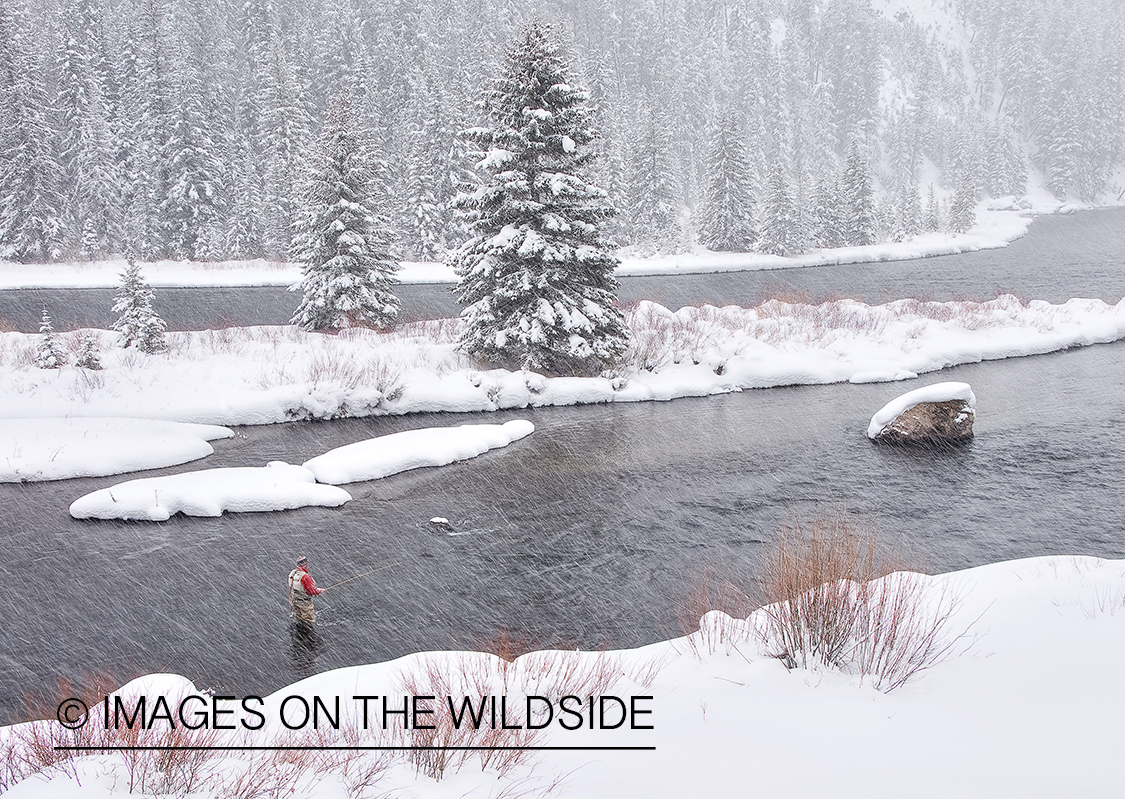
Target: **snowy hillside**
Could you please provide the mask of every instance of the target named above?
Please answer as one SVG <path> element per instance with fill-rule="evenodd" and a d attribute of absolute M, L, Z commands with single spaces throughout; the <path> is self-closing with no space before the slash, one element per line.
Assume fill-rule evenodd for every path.
<path fill-rule="evenodd" d="M 550 25 L 563 41 L 574 73 L 590 94 L 600 138 L 587 177 L 605 189 L 619 212 L 608 234 L 643 253 L 681 251 L 696 244 L 786 255 L 814 248 L 904 239 L 921 231 L 958 227 L 953 200 L 958 189 L 971 199 L 1030 196 L 1097 203 L 1121 201 L 1125 138 L 1125 38 L 1113 0 L 986 3 L 978 0 L 854 0 L 711 3 L 591 2 L 568 8 L 549 3 L 416 2 L 409 9 L 343 0 L 314 4 L 285 0 L 228 4 L 90 0 L 47 0 L 0 13 L 0 99 L 0 259 L 24 262 L 97 260 L 132 252 L 141 261 L 289 260 L 303 225 L 317 138 L 335 94 L 351 96 L 381 236 L 407 260 L 438 261 L 465 238 L 451 203 L 460 188 L 478 182 L 481 157 L 458 132 L 482 124 L 481 96 L 495 83 L 505 46 L 533 19 Z"/>

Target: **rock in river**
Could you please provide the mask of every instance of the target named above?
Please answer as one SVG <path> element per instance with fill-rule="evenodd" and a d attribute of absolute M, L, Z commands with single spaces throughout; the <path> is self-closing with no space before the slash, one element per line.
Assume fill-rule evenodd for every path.
<path fill-rule="evenodd" d="M 868 430 L 868 437 L 877 442 L 930 444 L 963 441 L 972 438 L 976 398 L 968 384 L 960 382 L 945 382 L 924 387 L 904 394 L 887 404 L 872 417 Z"/>

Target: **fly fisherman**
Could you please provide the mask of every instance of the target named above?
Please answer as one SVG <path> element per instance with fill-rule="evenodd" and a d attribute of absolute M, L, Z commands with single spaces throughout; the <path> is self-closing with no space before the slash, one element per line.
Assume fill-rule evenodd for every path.
<path fill-rule="evenodd" d="M 316 615 L 312 598 L 324 592 L 317 587 L 314 580 L 308 570 L 308 557 L 302 556 L 296 560 L 296 568 L 290 573 L 288 581 L 290 603 L 298 621 L 311 625 L 315 623 Z"/>

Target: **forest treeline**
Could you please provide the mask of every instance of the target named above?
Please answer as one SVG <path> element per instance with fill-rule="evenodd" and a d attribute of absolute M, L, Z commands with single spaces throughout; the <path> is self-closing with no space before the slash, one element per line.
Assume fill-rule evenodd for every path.
<path fill-rule="evenodd" d="M 374 193 L 398 258 L 440 259 L 467 236 L 452 204 L 460 188 L 479 179 L 470 147 L 458 134 L 488 116 L 480 100 L 495 79 L 506 45 L 533 19 L 551 24 L 591 99 L 600 136 L 592 176 L 619 209 L 608 231 L 616 243 L 670 251 L 695 240 L 717 249 L 778 252 L 900 238 L 941 225 L 964 226 L 949 196 L 1021 195 L 1034 168 L 1057 196 L 1092 200 L 1108 191 L 1125 149 L 1125 12 L 1122 0 L 966 0 L 917 3 L 919 18 L 942 21 L 943 30 L 926 30 L 910 12 L 878 13 L 867 0 L 589 0 L 562 2 L 495 0 L 46 0 L 0 0 L 0 258 L 31 262 L 127 255 L 141 259 L 290 259 L 312 156 L 328 110 L 341 95 L 349 99 L 370 157 Z"/>

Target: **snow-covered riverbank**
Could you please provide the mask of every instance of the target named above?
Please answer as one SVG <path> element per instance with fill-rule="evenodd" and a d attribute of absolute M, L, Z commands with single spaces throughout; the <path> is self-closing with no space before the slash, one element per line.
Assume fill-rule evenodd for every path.
<path fill-rule="evenodd" d="M 1005 296 L 986 303 L 902 300 L 875 307 L 847 299 L 813 306 L 772 300 L 754 308 L 685 308 L 675 312 L 646 301 L 627 313 L 633 341 L 624 363 L 614 373 L 597 378 L 547 377 L 529 372 L 479 369 L 455 348 L 460 320 L 441 320 L 405 325 L 388 335 L 357 329 L 335 336 L 304 333 L 292 327 L 231 328 L 215 331 L 170 333 L 168 353 L 152 356 L 116 347 L 116 334 L 94 330 L 105 368 L 97 372 L 70 366 L 55 370 L 35 368 L 36 335 L 0 332 L 0 415 L 5 417 L 116 416 L 214 424 L 264 424 L 304 418 L 328 418 L 435 411 L 489 411 L 503 408 L 673 399 L 784 385 L 903 380 L 958 364 L 1048 352 L 1125 338 L 1125 299 L 1112 307 L 1098 300 L 1075 299 L 1060 305 Z M 56 335 L 74 355 L 81 345 L 78 332 Z"/>
<path fill-rule="evenodd" d="M 1040 205 L 1018 208 L 1014 202 L 1003 201 L 995 211 L 982 205 L 978 212 L 978 224 L 967 234 L 932 233 L 920 235 L 907 242 L 818 250 L 789 258 L 753 253 L 718 253 L 697 246 L 690 252 L 668 255 L 643 255 L 624 250 L 618 276 L 665 275 L 792 268 L 808 266 L 905 260 L 999 248 L 1024 235 L 1033 219 L 1030 211 L 1049 212 L 1059 209 Z M 291 286 L 301 278 L 300 265 L 260 260 L 212 263 L 160 261 L 142 266 L 147 284 L 157 287 L 184 287 Z M 0 262 L 0 289 L 56 287 L 103 288 L 118 286 L 126 261 L 119 259 L 109 261 L 28 265 Z M 396 277 L 403 284 L 454 283 L 457 279 L 451 267 L 441 263 L 404 261 Z"/>
<path fill-rule="evenodd" d="M 478 653 L 436 652 L 316 675 L 259 700 L 199 698 L 200 689 L 181 677 L 156 675 L 135 681 L 117 693 L 132 710 L 138 696 L 147 700 L 146 718 L 164 696 L 174 724 L 184 696 L 195 696 L 185 711 L 193 724 L 208 704 L 231 712 L 218 718 L 236 731 L 167 732 L 167 721 L 155 721 L 154 733 L 99 735 L 100 706 L 94 705 L 83 738 L 53 722 L 0 729 L 0 793 L 12 799 L 85 799 L 181 791 L 190 777 L 195 797 L 250 796 L 237 790 L 255 783 L 299 798 L 559 796 L 581 798 L 782 795 L 795 796 L 1109 797 L 1121 794 L 1119 719 L 1125 710 L 1125 686 L 1114 667 L 1125 658 L 1125 563 L 1084 557 L 1045 557 L 989 565 L 918 581 L 922 588 L 920 608 L 952 608 L 941 635 L 953 647 L 930 668 L 891 692 L 876 690 L 871 677 L 829 668 L 787 670 L 754 632 L 764 621 L 762 609 L 744 622 L 716 613 L 705 616 L 703 630 L 689 637 L 622 652 L 528 654 L 511 663 Z M 157 757 L 106 751 L 52 756 L 50 745 L 75 743 L 270 746 L 530 745 L 568 748 L 567 752 L 215 752 Z M 486 710 L 480 732 L 382 731 L 402 726 L 402 715 L 382 715 L 383 700 L 396 710 L 415 696 L 437 696 L 419 705 L 434 711 L 417 721 L 440 725 L 468 695 L 477 707 L 481 696 L 506 697 L 509 723 L 523 719 L 528 694 L 546 698 L 533 701 L 533 719 L 546 722 L 549 701 L 557 703 L 542 731 L 510 730 L 492 734 Z M 613 729 L 589 728 L 586 698 L 609 696 L 605 728 L 629 712 L 627 723 Z M 317 707 L 330 712 L 340 703 L 339 732 L 319 713 L 321 730 L 313 733 L 305 709 Z M 580 730 L 574 716 L 559 713 L 557 701 L 564 693 L 583 698 L 567 706 L 583 716 Z M 588 751 L 570 747 L 642 747 Z M 281 714 L 297 731 L 284 731 Z"/>

